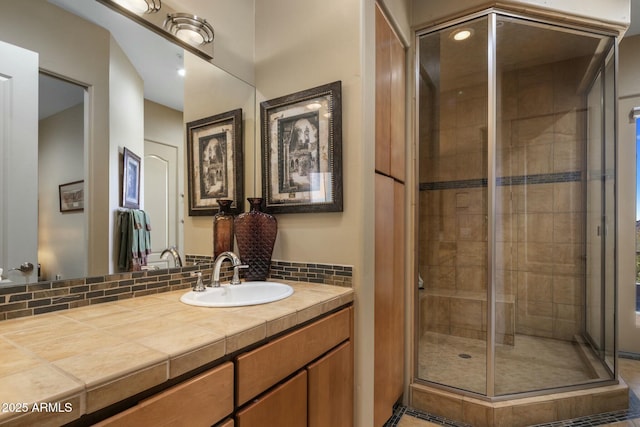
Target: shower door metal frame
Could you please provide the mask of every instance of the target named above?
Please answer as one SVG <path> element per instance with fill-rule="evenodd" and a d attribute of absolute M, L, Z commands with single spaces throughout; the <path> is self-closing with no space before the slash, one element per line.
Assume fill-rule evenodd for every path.
<path fill-rule="evenodd" d="M 487 71 L 488 102 L 487 133 L 488 138 L 487 155 L 487 219 L 487 304 L 486 369 L 486 385 L 485 392 L 488 397 L 495 396 L 495 365 L 496 323 L 495 309 L 496 303 L 496 291 L 494 281 L 496 274 L 496 231 L 496 188 L 497 178 L 496 173 L 497 125 L 497 92 L 496 83 L 497 79 L 496 32 L 497 14 L 493 12 L 488 15 L 487 36 L 487 60 L 488 64 Z"/>

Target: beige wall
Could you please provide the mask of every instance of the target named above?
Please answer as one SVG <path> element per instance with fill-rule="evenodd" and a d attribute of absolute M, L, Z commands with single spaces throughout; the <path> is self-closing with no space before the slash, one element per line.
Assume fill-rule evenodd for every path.
<path fill-rule="evenodd" d="M 640 35 L 623 39 L 620 45 L 618 92 L 619 99 L 618 110 L 618 233 L 619 238 L 618 267 L 618 300 L 619 350 L 640 353 L 640 332 L 635 323 L 635 255 L 636 185 L 634 177 L 636 176 L 636 164 L 635 123 L 629 119 L 629 113 L 635 107 L 640 107 L 640 80 L 637 76 L 640 72 Z"/>
<path fill-rule="evenodd" d="M 185 135 L 183 127 L 183 114 L 182 112 L 145 99 L 144 102 L 145 139 L 183 148 Z"/>

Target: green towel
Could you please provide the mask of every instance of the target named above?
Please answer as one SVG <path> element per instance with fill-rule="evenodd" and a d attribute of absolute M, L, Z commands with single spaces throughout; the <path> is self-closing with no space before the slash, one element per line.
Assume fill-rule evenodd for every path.
<path fill-rule="evenodd" d="M 150 220 L 148 214 L 142 210 L 130 209 L 132 210 L 120 211 L 118 214 L 118 218 L 120 234 L 120 249 L 118 267 L 124 271 L 140 271 L 141 267 L 147 265 L 147 255 L 151 253 L 151 238 L 150 233 L 151 229 Z"/>

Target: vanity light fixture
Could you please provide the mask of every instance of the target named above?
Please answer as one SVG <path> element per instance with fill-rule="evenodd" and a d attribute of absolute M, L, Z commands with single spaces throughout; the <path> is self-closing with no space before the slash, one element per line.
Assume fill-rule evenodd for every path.
<path fill-rule="evenodd" d="M 211 24 L 201 17 L 188 11 L 180 12 L 172 8 L 171 4 L 161 0 L 94 0 L 133 20 L 192 53 L 199 56 L 207 61 L 212 61 L 214 56 L 214 30 Z M 162 13 L 154 13 L 161 9 Z"/>
<path fill-rule="evenodd" d="M 459 41 L 465 40 L 471 37 L 474 33 L 473 29 L 469 28 L 461 28 L 456 30 L 451 33 L 451 36 L 454 40 Z"/>
<path fill-rule="evenodd" d="M 212 26 L 204 19 L 192 14 L 184 13 L 173 13 L 167 15 L 163 25 L 164 29 L 175 36 L 184 41 L 196 45 L 204 45 L 212 42 L 214 38 L 214 31 Z"/>
<path fill-rule="evenodd" d="M 162 8 L 161 0 L 114 0 L 115 2 L 128 10 L 138 14 L 146 14 L 158 12 Z"/>

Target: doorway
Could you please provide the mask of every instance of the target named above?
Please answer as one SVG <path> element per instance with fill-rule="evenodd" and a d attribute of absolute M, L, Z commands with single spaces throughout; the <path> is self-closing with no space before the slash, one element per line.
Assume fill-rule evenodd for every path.
<path fill-rule="evenodd" d="M 160 258 L 163 250 L 172 246 L 180 246 L 178 241 L 179 231 L 178 220 L 179 216 L 178 197 L 177 191 L 179 167 L 178 156 L 178 147 L 161 143 L 155 141 L 145 140 L 144 159 L 144 178 L 145 198 L 144 203 L 145 209 L 152 219 L 153 235 L 151 253 L 148 258 L 148 265 L 160 268 L 171 268 L 176 267 L 173 260 Z"/>
<path fill-rule="evenodd" d="M 85 119 L 85 98 L 86 88 L 61 78 L 39 72 L 38 143 L 38 280 L 57 280 L 87 276 L 87 252 L 85 198 L 86 194 L 84 161 L 86 132 Z M 74 202 L 64 202 L 73 196 Z"/>

